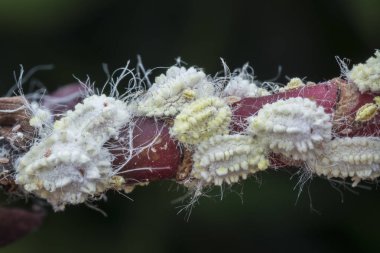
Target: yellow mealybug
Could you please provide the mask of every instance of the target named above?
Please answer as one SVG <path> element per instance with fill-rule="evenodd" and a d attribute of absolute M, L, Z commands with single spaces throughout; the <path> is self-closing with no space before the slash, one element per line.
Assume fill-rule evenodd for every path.
<path fill-rule="evenodd" d="M 180 141 L 187 144 L 196 144 L 218 134 L 226 134 L 229 132 L 228 128 L 231 121 L 232 112 L 228 105 L 221 99 L 217 97 L 210 97 L 206 98 L 201 98 L 185 106 L 181 113 L 176 116 L 174 120 L 174 124 L 170 133 Z"/>
<path fill-rule="evenodd" d="M 184 89 L 182 96 L 188 100 L 191 100 L 195 98 L 196 96 L 196 95 L 195 91 L 194 91 L 190 89 L 186 89 L 185 91 Z"/>
<path fill-rule="evenodd" d="M 280 91 L 285 91 L 298 88 L 305 86 L 305 85 L 301 79 L 299 78 L 294 78 L 290 79 L 288 83 L 282 88 L 280 88 Z"/>
<path fill-rule="evenodd" d="M 375 98 L 373 99 L 376 105 L 380 106 L 380 96 L 375 96 L 377 97 L 373 97 Z"/>
<path fill-rule="evenodd" d="M 356 113 L 355 121 L 364 122 L 368 121 L 375 117 L 377 113 L 378 105 L 377 105 L 373 103 L 368 103 L 360 107 Z"/>
<path fill-rule="evenodd" d="M 377 111 L 380 105 L 380 97 L 378 96 L 374 97 L 374 103 L 368 103 L 359 108 L 357 112 L 356 113 L 355 121 L 364 122 L 368 121 L 375 117 L 377 115 Z"/>

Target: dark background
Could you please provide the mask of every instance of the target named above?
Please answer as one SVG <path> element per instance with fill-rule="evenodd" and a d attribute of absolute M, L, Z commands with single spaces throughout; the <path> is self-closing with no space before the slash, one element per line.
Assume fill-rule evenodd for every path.
<path fill-rule="evenodd" d="M 380 0 L 323 0 L 319 1 L 307 0 L 288 1 L 280 0 L 245 1 L 240 0 L 198 1 L 133 1 L 111 0 L 105 1 L 79 0 L 0 0 L 0 90 L 3 95 L 14 83 L 13 73 L 22 63 L 26 70 L 41 64 L 55 64 L 55 69 L 34 74 L 50 91 L 61 85 L 74 81 L 73 74 L 83 79 L 88 75 L 100 85 L 106 78 L 101 65 L 107 62 L 112 69 L 122 66 L 130 59 L 135 62 L 137 53 L 141 55 L 146 67 L 170 66 L 178 56 L 191 65 L 201 66 L 210 74 L 222 69 L 219 57 L 223 57 L 232 69 L 238 67 L 248 61 L 253 65 L 258 79 L 265 80 L 276 76 L 278 67 L 282 66 L 283 71 L 279 81 L 286 81 L 285 76 L 307 77 L 310 81 L 322 81 L 339 75 L 339 68 L 333 56 L 347 57 L 357 64 L 369 57 L 380 44 Z M 323 179 L 314 179 L 297 200 L 296 177 L 289 181 L 292 172 L 269 171 L 261 174 L 257 180 L 252 179 L 225 192 L 224 199 L 220 202 L 219 197 L 203 198 L 187 222 L 183 213 L 177 215 L 177 205 L 170 202 L 184 194 L 183 190 L 170 183 L 156 183 L 144 188 L 137 188 L 130 196 L 133 202 L 116 193 L 108 193 L 109 201 L 98 205 L 108 214 L 108 218 L 84 206 L 69 207 L 65 212 L 51 214 L 41 229 L 18 242 L 0 250 L 5 253 L 22 252 L 246 252 L 378 252 L 380 200 L 380 193 L 375 184 L 364 185 L 372 189 L 357 189 L 353 192 L 346 190 L 342 184 L 334 185 Z M 210 195 L 219 195 L 217 189 Z"/>

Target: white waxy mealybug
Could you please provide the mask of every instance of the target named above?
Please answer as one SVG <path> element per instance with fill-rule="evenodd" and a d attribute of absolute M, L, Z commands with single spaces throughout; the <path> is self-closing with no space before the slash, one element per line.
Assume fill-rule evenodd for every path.
<path fill-rule="evenodd" d="M 226 96 L 235 96 L 240 98 L 251 97 L 258 97 L 270 95 L 270 92 L 265 89 L 258 87 L 257 86 L 254 82 L 239 75 L 232 78 L 231 79 L 223 91 L 223 95 Z"/>
<path fill-rule="evenodd" d="M 200 98 L 189 104 L 184 107 L 180 114 L 175 117 L 174 124 L 171 130 L 171 134 L 180 141 L 187 144 L 196 144 L 209 138 L 212 136 L 220 134 L 227 134 L 229 131 L 229 126 L 231 119 L 232 112 L 228 105 L 221 99 L 217 97 L 209 97 L 207 98 Z"/>
<path fill-rule="evenodd" d="M 207 80 L 205 73 L 192 67 L 188 68 L 173 66 L 168 69 L 165 75 L 156 76 L 155 82 L 143 96 L 141 100 L 138 102 L 136 115 L 138 115 L 151 117 L 173 116 L 182 110 L 184 105 L 198 98 L 212 96 L 215 94 L 215 89 L 213 84 Z"/>
<path fill-rule="evenodd" d="M 284 100 L 279 100 L 271 104 L 267 104 L 260 110 L 256 116 L 251 116 L 248 120 L 249 123 L 248 132 L 256 137 L 262 143 L 270 148 L 273 152 L 278 153 L 295 160 L 305 160 L 313 156 L 320 151 L 321 143 L 331 140 L 331 131 L 332 125 L 329 114 L 325 113 L 323 107 L 319 106 L 313 101 L 309 99 L 297 97 Z"/>
<path fill-rule="evenodd" d="M 217 135 L 201 143 L 197 146 L 193 156 L 194 164 L 191 174 L 191 176 L 208 184 L 220 185 L 224 182 L 231 183 L 238 182 L 240 178 L 246 179 L 248 175 L 268 168 L 269 162 L 265 155 L 266 153 L 263 147 L 259 146 L 250 136 L 241 135 L 235 134 L 237 135 Z"/>
<path fill-rule="evenodd" d="M 350 178 L 354 181 L 353 186 L 356 186 L 361 180 L 374 179 L 380 176 L 380 138 L 376 137 L 346 137 L 332 140 L 324 145 L 324 152 L 319 156 L 307 162 L 308 168 L 314 173 L 318 175 L 323 175 L 329 178 Z"/>
<path fill-rule="evenodd" d="M 66 204 L 76 204 L 84 202 L 90 197 L 95 196 L 114 186 L 114 173 L 111 166 L 112 156 L 108 150 L 102 146 L 111 138 L 116 138 L 121 128 L 127 124 L 130 119 L 130 115 L 125 102 L 109 97 L 93 95 L 87 98 L 81 104 L 77 104 L 74 111 L 68 111 L 66 115 L 55 123 L 49 135 L 33 146 L 16 164 L 16 183 L 23 186 L 25 190 L 45 199 L 52 204 L 55 210 L 63 210 Z"/>
<path fill-rule="evenodd" d="M 361 63 L 353 66 L 352 70 L 350 70 L 347 74 L 348 79 L 354 83 L 358 88 L 360 92 L 364 92 L 368 91 L 373 92 L 380 92 L 380 51 L 376 50 L 374 57 L 370 57 L 364 64 Z"/>

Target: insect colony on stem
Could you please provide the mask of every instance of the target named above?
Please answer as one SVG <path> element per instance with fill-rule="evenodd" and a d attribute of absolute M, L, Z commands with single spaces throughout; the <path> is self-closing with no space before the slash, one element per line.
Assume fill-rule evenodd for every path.
<path fill-rule="evenodd" d="M 132 72 L 124 68 L 119 79 L 110 81 L 111 92 L 110 97 L 85 84 L 87 96 L 75 108 L 64 113 L 60 119 L 52 120 L 55 116 L 41 106 L 25 102 L 31 115 L 30 124 L 35 129 L 34 138 L 27 151 L 17 153 L 10 159 L 11 153 L 1 150 L 1 159 L 9 159 L 14 167 L 14 173 L 10 175 L 26 194 L 32 194 L 49 202 L 55 210 L 63 210 L 67 204 L 79 204 L 98 197 L 109 189 L 127 190 L 132 178 L 123 167 L 138 156 L 147 153 L 145 159 L 153 160 L 150 167 L 135 168 L 136 171 L 155 170 L 155 163 L 166 158 L 157 154 L 155 145 L 161 142 L 160 151 L 167 149 L 159 129 L 155 139 L 138 147 L 134 144 L 133 128 L 137 126 L 136 118 L 152 118 L 156 121 L 163 121 L 169 128 L 168 135 L 176 142 L 181 154 L 187 153 L 186 175 L 179 182 L 198 194 L 205 188 L 217 185 L 236 183 L 272 166 L 274 156 L 286 165 L 294 162 L 303 168 L 304 172 L 331 178 L 351 178 L 354 187 L 362 180 L 373 180 L 380 176 L 380 139 L 376 136 L 343 136 L 336 131 L 334 111 L 313 100 L 312 96 L 303 96 L 302 92 L 320 84 L 304 83 L 300 78 L 292 78 L 285 87 L 263 88 L 262 84 L 255 80 L 247 65 L 223 78 L 212 78 L 196 67 L 186 68 L 176 65 L 167 69 L 166 73 L 157 77 L 147 91 L 136 85 L 124 95 L 119 95 L 117 88 L 119 81 Z M 347 85 L 351 85 L 361 93 L 380 91 L 380 51 L 376 51 L 375 56 L 343 73 Z M 375 96 L 372 101 L 356 109 L 354 124 L 369 123 L 376 117 L 380 98 Z M 266 100 L 236 126 L 239 103 L 245 99 Z M 122 155 L 125 162 L 115 167 L 115 162 Z M 135 184 L 143 183 L 136 180 Z"/>

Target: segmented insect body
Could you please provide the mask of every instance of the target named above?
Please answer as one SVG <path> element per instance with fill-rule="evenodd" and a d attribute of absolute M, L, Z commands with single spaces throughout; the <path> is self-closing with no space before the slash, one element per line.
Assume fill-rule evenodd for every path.
<path fill-rule="evenodd" d="M 173 127 L 171 129 L 171 134 L 183 143 L 190 144 L 196 144 L 218 134 L 227 134 L 229 131 L 228 127 L 231 121 L 232 112 L 228 105 L 221 99 L 217 97 L 210 97 L 206 98 L 200 98 L 185 106 L 179 114 L 175 118 Z"/>
<path fill-rule="evenodd" d="M 380 51 L 376 50 L 374 57 L 370 57 L 364 64 L 361 63 L 354 66 L 347 74 L 348 79 L 352 81 L 358 88 L 360 92 L 364 92 L 368 91 L 373 92 L 380 92 Z"/>
<path fill-rule="evenodd" d="M 343 138 L 338 138 L 324 144 L 324 153 L 313 159 L 309 160 L 307 163 L 309 169 L 318 175 L 323 175 L 329 178 L 350 178 L 354 181 L 352 186 L 356 186 L 361 180 L 374 179 L 380 176 L 380 138 L 376 137 L 347 137 Z"/>
<path fill-rule="evenodd" d="M 16 182 L 26 190 L 48 200 L 56 210 L 63 209 L 66 204 L 75 204 L 84 202 L 90 197 L 100 194 L 113 185 L 114 177 L 111 166 L 112 156 L 108 150 L 102 146 L 112 137 L 117 137 L 119 129 L 129 122 L 130 114 L 125 103 L 110 97 L 94 95 L 85 99 L 82 104 L 77 104 L 74 111 L 68 111 L 66 116 L 55 122 L 54 127 L 46 138 L 43 138 L 30 149 L 18 162 L 16 168 Z"/>
<path fill-rule="evenodd" d="M 194 164 L 191 176 L 205 182 L 205 184 L 212 183 L 216 185 L 220 185 L 224 182 L 230 183 L 237 182 L 239 178 L 246 179 L 248 175 L 258 171 L 267 169 L 269 165 L 269 161 L 266 157 L 266 151 L 253 140 L 250 136 L 241 135 L 235 134 L 237 135 L 217 135 L 201 143 L 197 146 L 193 156 Z"/>
<path fill-rule="evenodd" d="M 331 140 L 331 131 L 332 125 L 329 114 L 325 113 L 323 107 L 318 106 L 315 102 L 305 98 L 296 97 L 285 100 L 279 100 L 271 104 L 267 104 L 260 110 L 256 116 L 251 116 L 248 120 L 249 123 L 248 132 L 260 140 L 263 145 L 267 145 L 273 152 L 278 153 L 295 160 L 304 160 L 313 156 L 320 151 L 321 143 Z"/>
<path fill-rule="evenodd" d="M 364 122 L 368 121 L 372 119 L 377 115 L 378 109 L 378 105 L 373 103 L 367 103 L 365 104 L 357 110 L 356 114 L 355 121 Z"/>
<path fill-rule="evenodd" d="M 183 67 L 179 67 L 173 66 L 168 69 L 165 75 L 161 75 L 156 78 L 154 83 L 138 103 L 136 115 L 145 116 L 154 116 L 158 117 L 167 116 L 173 116 L 182 110 L 183 106 L 195 99 L 203 97 L 213 96 L 215 93 L 215 89 L 213 84 L 207 80 L 205 73 L 192 67 L 186 69 Z"/>

